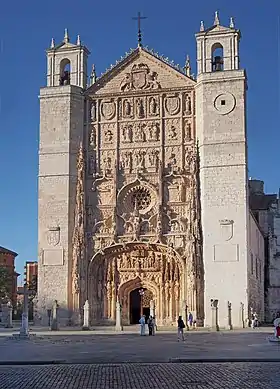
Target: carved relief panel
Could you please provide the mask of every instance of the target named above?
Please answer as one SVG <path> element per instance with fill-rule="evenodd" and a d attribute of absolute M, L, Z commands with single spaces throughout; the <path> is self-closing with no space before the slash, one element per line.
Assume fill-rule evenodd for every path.
<path fill-rule="evenodd" d="M 179 118 L 175 118 L 177 119 L 166 119 L 165 122 L 165 143 L 168 144 L 181 143 L 182 138 L 181 119 Z"/>
<path fill-rule="evenodd" d="M 100 124 L 100 135 L 101 147 L 110 148 L 115 143 L 116 139 L 116 123 L 103 123 L 105 124 Z"/>

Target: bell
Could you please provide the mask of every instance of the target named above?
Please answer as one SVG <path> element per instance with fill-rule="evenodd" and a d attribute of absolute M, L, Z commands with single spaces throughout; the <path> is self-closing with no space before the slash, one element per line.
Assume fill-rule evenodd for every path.
<path fill-rule="evenodd" d="M 220 56 L 215 56 L 214 59 L 213 64 L 212 62 L 213 71 L 222 71 L 223 69 L 223 58 Z"/>

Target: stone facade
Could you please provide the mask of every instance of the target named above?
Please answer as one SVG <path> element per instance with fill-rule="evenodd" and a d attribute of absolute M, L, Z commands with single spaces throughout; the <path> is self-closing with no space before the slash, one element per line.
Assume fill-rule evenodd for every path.
<path fill-rule="evenodd" d="M 239 69 L 238 45 L 240 34 L 231 23 L 231 28 L 221 27 L 216 14 L 214 27 L 207 30 L 202 26 L 197 38 L 198 50 L 198 79 L 190 77 L 189 62 L 184 72 L 150 50 L 139 46 L 97 80 L 93 69 L 90 86 L 86 85 L 87 50 L 78 37 L 76 45 L 71 44 L 66 30 L 64 41 L 56 47 L 53 41 L 48 53 L 48 86 L 41 89 L 40 98 L 41 108 L 39 190 L 39 263 L 38 298 L 42 316 L 55 299 L 59 303 L 61 320 L 79 322 L 85 300 L 89 300 L 91 323 L 115 323 L 117 300 L 121 303 L 124 324 L 132 323 L 140 312 L 136 308 L 140 292 L 145 294 L 141 301 L 141 311 L 152 306 L 159 324 L 174 324 L 179 314 L 185 316 L 187 310 L 192 312 L 199 325 L 210 326 L 210 299 L 219 300 L 219 319 L 221 327 L 228 324 L 228 306 L 231 306 L 233 327 L 243 325 L 241 317 L 248 315 L 248 257 L 249 213 L 247 189 L 247 170 L 245 114 L 246 82 L 245 72 Z M 215 50 L 223 48 L 223 57 L 215 56 Z"/>

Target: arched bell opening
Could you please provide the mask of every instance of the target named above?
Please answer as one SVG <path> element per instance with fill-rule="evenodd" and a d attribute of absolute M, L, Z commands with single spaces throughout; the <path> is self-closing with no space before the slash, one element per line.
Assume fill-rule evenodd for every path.
<path fill-rule="evenodd" d="M 62 60 L 60 64 L 60 77 L 59 82 L 60 86 L 66 85 L 70 85 L 71 71 L 71 64 L 69 59 L 66 58 Z"/>
<path fill-rule="evenodd" d="M 224 51 L 223 46 L 219 43 L 215 43 L 212 47 L 211 53 L 212 55 L 212 71 L 214 72 L 219 71 L 223 71 L 224 69 Z"/>

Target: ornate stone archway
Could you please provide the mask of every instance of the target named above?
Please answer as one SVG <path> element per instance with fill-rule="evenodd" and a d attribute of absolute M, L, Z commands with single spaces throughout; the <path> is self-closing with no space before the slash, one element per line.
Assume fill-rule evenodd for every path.
<path fill-rule="evenodd" d="M 182 305 L 185 300 L 186 281 L 186 269 L 185 262 L 174 249 L 162 244 L 148 244 L 140 242 L 131 242 L 131 243 L 115 245 L 106 248 L 101 252 L 95 255 L 91 262 L 89 272 L 89 283 L 88 288 L 92 322 L 96 323 L 115 322 L 116 302 L 118 298 L 122 305 L 122 316 L 125 324 L 129 324 L 129 296 L 131 291 L 138 288 L 145 288 L 153 292 L 155 303 L 155 310 L 158 324 L 174 324 L 181 311 Z"/>

